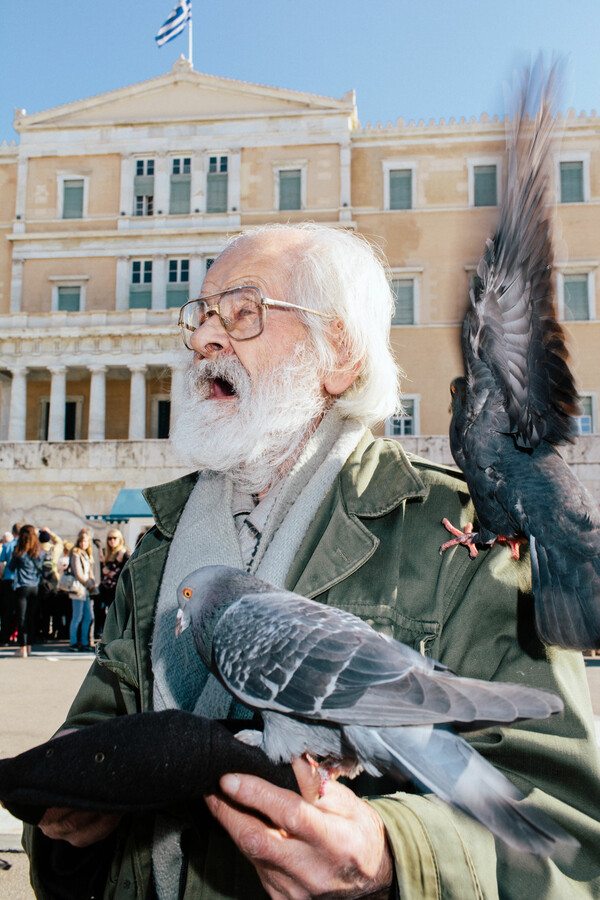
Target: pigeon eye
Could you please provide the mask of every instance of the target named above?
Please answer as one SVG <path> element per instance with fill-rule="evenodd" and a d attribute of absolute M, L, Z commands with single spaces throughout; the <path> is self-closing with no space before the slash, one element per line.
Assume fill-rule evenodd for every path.
<path fill-rule="evenodd" d="M 183 596 L 187 599 L 191 598 L 193 592 L 191 588 L 184 588 L 182 592 Z"/>

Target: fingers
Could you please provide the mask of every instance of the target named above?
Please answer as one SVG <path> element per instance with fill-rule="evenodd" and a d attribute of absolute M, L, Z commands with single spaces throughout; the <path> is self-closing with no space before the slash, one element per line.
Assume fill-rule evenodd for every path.
<path fill-rule="evenodd" d="M 94 812 L 57 807 L 48 808 L 38 825 L 46 837 L 56 840 L 63 840 L 77 847 L 85 847 L 104 839 L 114 831 L 120 822 L 121 816 L 112 814 L 102 814 Z"/>
<path fill-rule="evenodd" d="M 312 833 L 314 826 L 314 807 L 295 792 L 279 788 L 260 778 L 249 775 L 234 775 L 228 774 L 221 779 L 220 786 L 223 794 L 237 806 L 250 809 L 254 815 L 260 814 L 278 829 L 298 837 L 304 837 Z M 307 777 L 303 783 L 308 793 L 314 793 L 314 788 Z"/>

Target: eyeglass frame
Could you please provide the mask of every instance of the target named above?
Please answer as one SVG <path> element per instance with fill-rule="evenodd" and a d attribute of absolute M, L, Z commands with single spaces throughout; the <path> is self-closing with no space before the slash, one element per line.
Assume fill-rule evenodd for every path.
<path fill-rule="evenodd" d="M 265 297 L 258 285 L 242 284 L 212 294 L 191 299 L 186 302 L 179 310 L 178 324 L 184 345 L 188 349 L 194 349 L 185 342 L 184 329 L 193 333 L 206 322 L 211 312 L 217 315 L 223 328 L 232 340 L 240 342 L 255 339 L 263 333 L 266 323 L 266 314 L 269 307 L 284 309 L 294 309 L 314 314 L 331 321 L 335 319 L 335 315 L 330 314 L 300 305 Z M 221 314 L 219 302 L 207 308 L 205 320 L 193 330 L 183 322 L 184 309 L 194 303 L 205 302 L 215 297 L 221 297 L 227 294 L 245 288 L 250 288 L 258 292 L 261 309 L 265 311 L 261 316 L 261 326 L 258 332 L 250 337 L 236 337 L 228 331 Z"/>

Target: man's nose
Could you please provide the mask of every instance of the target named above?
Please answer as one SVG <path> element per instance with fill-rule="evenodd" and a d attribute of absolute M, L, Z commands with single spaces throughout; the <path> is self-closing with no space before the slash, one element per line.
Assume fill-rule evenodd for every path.
<path fill-rule="evenodd" d="M 193 349 L 204 357 L 213 357 L 223 353 L 227 353 L 232 352 L 233 348 L 229 336 L 223 326 L 217 313 L 211 312 L 205 322 L 198 326 L 191 336 L 190 343 Z"/>

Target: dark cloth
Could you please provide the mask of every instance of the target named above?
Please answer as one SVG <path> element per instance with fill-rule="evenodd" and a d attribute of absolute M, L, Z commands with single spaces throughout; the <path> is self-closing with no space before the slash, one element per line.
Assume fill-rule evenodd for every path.
<path fill-rule="evenodd" d="M 25 585 L 17 588 L 14 592 L 16 612 L 17 614 L 17 642 L 20 647 L 36 642 L 37 634 L 38 592 L 37 586 L 31 585 Z"/>
<path fill-rule="evenodd" d="M 0 644 L 7 644 L 13 631 L 13 625 L 15 622 L 15 595 L 12 580 L 2 579 L 0 582 Z"/>
<path fill-rule="evenodd" d="M 227 772 L 252 773 L 288 789 L 297 789 L 291 766 L 275 766 L 260 749 L 249 746 L 236 739 L 232 733 L 253 724 L 247 720 L 221 722 L 200 717 L 176 709 L 117 717 L 54 739 L 13 758 L 0 760 L 0 799 L 12 814 L 31 824 L 37 824 L 46 808 L 55 806 L 115 813 L 136 813 L 200 799 L 217 788 L 219 778 Z"/>

